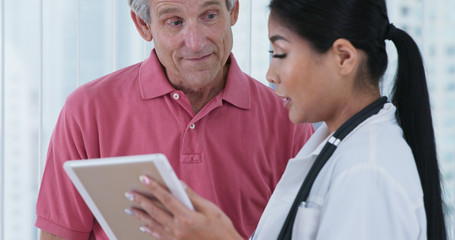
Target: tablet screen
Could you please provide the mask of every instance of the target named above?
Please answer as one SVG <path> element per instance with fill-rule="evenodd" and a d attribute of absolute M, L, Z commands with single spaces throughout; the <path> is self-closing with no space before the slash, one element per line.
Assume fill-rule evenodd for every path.
<path fill-rule="evenodd" d="M 67 161 L 63 166 L 77 189 L 103 229 L 110 239 L 151 239 L 151 236 L 140 231 L 139 228 L 142 224 L 139 220 L 126 214 L 124 210 L 133 204 L 123 195 L 128 191 L 132 190 L 145 193 L 147 196 L 148 191 L 140 181 L 139 176 L 145 174 L 150 176 L 162 185 L 166 187 L 186 206 L 193 210 L 193 207 L 187 195 L 171 167 L 165 156 L 161 154 L 153 154 L 149 155 L 129 156 L 122 157 L 95 159 L 85 160 Z"/>

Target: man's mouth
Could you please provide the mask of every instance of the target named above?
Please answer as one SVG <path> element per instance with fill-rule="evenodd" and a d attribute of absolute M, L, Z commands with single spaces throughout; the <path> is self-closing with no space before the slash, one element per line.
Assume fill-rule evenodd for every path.
<path fill-rule="evenodd" d="M 210 54 L 205 55 L 197 56 L 185 58 L 186 60 L 193 61 L 199 61 L 204 60 L 210 56 L 212 55 Z"/>

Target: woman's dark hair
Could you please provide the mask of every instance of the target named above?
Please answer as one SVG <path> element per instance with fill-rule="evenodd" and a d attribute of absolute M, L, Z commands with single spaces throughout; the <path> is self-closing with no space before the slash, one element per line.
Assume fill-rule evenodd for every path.
<path fill-rule="evenodd" d="M 444 216 L 440 175 L 436 154 L 435 139 L 430 108 L 429 98 L 422 58 L 417 45 L 407 33 L 389 24 L 385 0 L 272 0 L 270 4 L 271 15 L 289 29 L 308 41 L 317 52 L 324 53 L 331 48 L 336 39 L 342 38 L 349 40 L 353 46 L 364 51 L 367 55 L 368 78 L 377 86 L 387 67 L 388 60 L 385 48 L 385 39 L 389 39 L 395 44 L 398 55 L 398 66 L 391 100 L 397 109 L 396 115 L 398 122 L 403 130 L 404 137 L 412 150 L 420 177 L 424 195 L 424 201 L 427 220 L 427 238 L 434 240 L 447 240 L 447 235 Z"/>

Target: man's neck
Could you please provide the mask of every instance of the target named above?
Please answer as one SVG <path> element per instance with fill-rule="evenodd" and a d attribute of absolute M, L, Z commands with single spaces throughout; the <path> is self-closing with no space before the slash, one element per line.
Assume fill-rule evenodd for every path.
<path fill-rule="evenodd" d="M 194 87 L 195 86 L 185 86 L 184 81 L 183 84 L 174 84 L 169 80 L 170 83 L 178 90 L 183 91 L 188 98 L 195 114 L 197 114 L 203 107 L 223 90 L 225 86 L 229 69 L 231 64 L 226 64 L 220 74 L 211 81 L 207 85 Z"/>
<path fill-rule="evenodd" d="M 211 86 L 206 88 L 200 89 L 197 91 L 189 90 L 191 91 L 185 91 L 183 88 L 182 90 L 188 98 L 190 102 L 193 109 L 193 112 L 196 114 L 210 101 L 223 90 L 225 85 L 226 80 L 224 77 L 224 81 L 220 81 L 220 84 L 214 85 L 216 86 Z"/>

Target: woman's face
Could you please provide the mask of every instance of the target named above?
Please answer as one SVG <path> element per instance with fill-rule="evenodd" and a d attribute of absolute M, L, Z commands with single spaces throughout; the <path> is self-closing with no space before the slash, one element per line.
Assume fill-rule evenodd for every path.
<path fill-rule="evenodd" d="M 334 94 L 338 88 L 333 80 L 336 70 L 334 67 L 334 62 L 329 53 L 320 54 L 311 48 L 310 43 L 298 35 L 282 25 L 271 15 L 268 22 L 269 36 L 273 49 L 273 57 L 267 75 L 267 80 L 272 83 L 276 84 L 276 94 L 284 99 L 284 106 L 289 109 L 289 118 L 293 123 L 312 122 L 324 121 L 329 118 L 334 109 L 333 108 L 336 104 Z"/>

